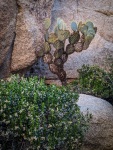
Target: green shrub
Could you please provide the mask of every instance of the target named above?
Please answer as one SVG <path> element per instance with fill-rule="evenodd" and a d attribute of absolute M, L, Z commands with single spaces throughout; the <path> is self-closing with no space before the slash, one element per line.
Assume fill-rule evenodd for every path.
<path fill-rule="evenodd" d="M 10 148 L 16 150 L 20 149 L 19 145 L 20 143 L 22 149 L 23 142 L 28 141 L 32 148 L 30 149 L 43 150 L 58 150 L 65 149 L 70 150 L 74 149 L 79 150 L 82 143 L 84 137 L 84 133 L 86 132 L 88 125 L 88 116 L 84 117 L 76 103 L 78 98 L 78 94 L 74 93 L 65 87 L 58 87 L 54 85 L 49 86 L 45 85 L 43 80 L 38 80 L 37 77 L 31 78 L 28 79 L 24 78 L 20 80 L 19 77 L 14 76 L 10 82 L 2 81 L 0 83 L 0 112 L 1 110 L 0 119 L 1 131 L 2 139 L 5 137 L 7 139 L 5 145 L 2 141 L 3 150 L 8 149 L 6 146 L 8 140 L 13 139 Z M 15 142 L 15 139 L 19 140 Z M 15 144 L 13 144 L 16 143 L 16 147 Z M 4 128 L 5 125 L 5 130 Z"/>
<path fill-rule="evenodd" d="M 113 99 L 113 78 L 112 69 L 111 72 L 107 72 L 101 69 L 97 66 L 87 66 L 83 65 L 83 66 L 79 71 L 78 69 L 79 75 L 79 79 L 73 82 L 74 88 L 77 91 L 79 91 L 79 93 L 85 93 L 93 95 L 107 100 L 112 101 Z"/>

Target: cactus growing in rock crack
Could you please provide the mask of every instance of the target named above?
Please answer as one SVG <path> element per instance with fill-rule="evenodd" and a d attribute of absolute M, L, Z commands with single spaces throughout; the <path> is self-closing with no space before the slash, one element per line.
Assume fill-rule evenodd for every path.
<path fill-rule="evenodd" d="M 85 23 L 79 22 L 78 26 L 77 24 L 74 20 L 73 22 L 72 20 L 71 27 L 72 32 L 66 29 L 66 25 L 63 19 L 59 18 L 57 19 L 57 23 L 54 29 L 54 33 L 50 33 L 49 35 L 49 31 L 48 31 L 51 24 L 51 20 L 48 18 L 46 18 L 44 22 L 44 27 L 46 32 L 44 36 L 45 39 L 44 48 L 43 48 L 36 50 L 36 56 L 39 57 L 43 57 L 43 61 L 49 65 L 49 68 L 52 73 L 56 74 L 62 83 L 62 85 L 66 85 L 66 73 L 64 70 L 64 63 L 68 60 L 68 56 L 75 52 L 80 52 L 83 50 L 87 49 L 89 46 L 89 45 L 93 39 L 97 31 L 97 29 L 91 21 L 89 21 Z M 68 39 L 69 44 L 66 45 L 66 39 Z M 50 52 L 52 51 L 53 53 Z"/>

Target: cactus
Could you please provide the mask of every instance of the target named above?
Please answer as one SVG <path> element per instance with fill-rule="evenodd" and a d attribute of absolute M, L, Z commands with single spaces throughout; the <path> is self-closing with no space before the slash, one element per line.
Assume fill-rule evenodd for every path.
<path fill-rule="evenodd" d="M 82 36 L 80 37 L 80 41 L 83 45 L 85 41 L 85 35 L 83 33 Z"/>
<path fill-rule="evenodd" d="M 66 62 L 68 58 L 68 55 L 65 51 L 62 55 L 63 64 L 64 63 Z"/>
<path fill-rule="evenodd" d="M 77 26 L 76 22 L 73 21 L 71 24 L 71 29 L 76 32 L 77 30 Z"/>
<path fill-rule="evenodd" d="M 53 43 L 54 48 L 58 50 L 58 49 L 62 49 L 64 47 L 64 43 L 62 41 L 58 40 Z"/>
<path fill-rule="evenodd" d="M 60 69 L 59 73 L 58 71 L 58 76 L 61 81 L 66 81 L 66 72 L 62 69 Z"/>
<path fill-rule="evenodd" d="M 57 25 L 56 27 L 55 25 L 54 32 L 57 37 L 58 35 L 58 30 L 59 30 Z"/>
<path fill-rule="evenodd" d="M 92 22 L 91 21 L 88 21 L 87 23 L 86 21 L 86 25 L 89 27 L 93 28 L 94 26 Z"/>
<path fill-rule="evenodd" d="M 70 32 L 67 30 L 58 30 L 58 38 L 60 41 L 64 41 L 70 36 Z"/>
<path fill-rule="evenodd" d="M 60 58 L 58 58 L 54 60 L 54 64 L 57 66 L 61 66 L 62 68 L 63 64 L 63 60 Z"/>
<path fill-rule="evenodd" d="M 59 18 L 57 20 L 57 24 L 58 30 L 66 30 L 66 25 L 63 19 Z"/>
<path fill-rule="evenodd" d="M 43 57 L 43 61 L 48 64 L 51 64 L 52 62 L 52 58 L 53 58 L 51 53 L 47 53 L 49 54 L 45 54 Z"/>
<path fill-rule="evenodd" d="M 58 66 L 57 66 L 53 63 L 51 64 L 49 64 L 49 68 L 52 73 L 57 74 L 58 74 L 59 71 Z"/>
<path fill-rule="evenodd" d="M 44 24 L 46 32 L 44 36 L 45 40 L 44 48 L 42 47 L 39 51 L 38 48 L 35 52 L 37 57 L 43 57 L 43 61 L 49 65 L 49 68 L 52 73 L 56 74 L 62 83 L 62 85 L 66 85 L 66 73 L 63 68 L 64 68 L 64 64 L 67 60 L 69 55 L 76 51 L 76 52 L 80 52 L 88 48 L 97 31 L 97 29 L 98 28 L 94 27 L 93 23 L 89 21 L 85 24 L 79 21 L 78 28 L 76 23 L 74 20 L 71 24 L 71 28 L 73 32 L 70 35 L 70 31 L 66 29 L 66 25 L 63 19 L 59 18 L 57 19 L 57 23 L 54 29 L 54 33 L 48 33 L 48 30 L 51 24 L 51 21 L 48 17 L 46 20 L 45 18 Z M 68 39 L 69 43 L 66 47 L 65 44 L 66 43 L 67 43 L 66 39 Z M 51 48 L 55 49 L 55 51 L 51 53 Z M 54 47 L 51 47 L 52 46 Z"/>
<path fill-rule="evenodd" d="M 63 48 L 59 49 L 54 52 L 54 56 L 57 60 L 57 58 L 61 58 L 63 54 L 64 50 Z"/>
<path fill-rule="evenodd" d="M 81 52 L 83 49 L 83 43 L 79 42 L 75 45 L 75 51 L 77 52 Z"/>
<path fill-rule="evenodd" d="M 74 33 L 70 35 L 69 40 L 70 45 L 71 44 L 75 44 L 79 41 L 80 37 L 79 31 L 75 32 Z"/>
<path fill-rule="evenodd" d="M 47 42 L 45 42 L 44 45 L 45 51 L 44 52 L 45 54 L 51 51 L 51 48 L 49 43 Z"/>
<path fill-rule="evenodd" d="M 85 51 L 89 46 L 89 45 L 94 37 L 92 34 L 88 34 L 85 38 L 85 40 L 83 48 Z"/>
<path fill-rule="evenodd" d="M 88 34 L 92 34 L 94 37 L 96 33 L 94 29 L 94 28 L 89 27 L 87 33 Z"/>
<path fill-rule="evenodd" d="M 56 43 L 54 42 L 58 40 L 57 36 L 53 33 L 52 32 L 49 36 L 48 41 L 50 44 Z"/>
<path fill-rule="evenodd" d="M 68 55 L 73 53 L 75 50 L 74 45 L 70 44 L 68 44 L 66 48 L 66 52 Z"/>
<path fill-rule="evenodd" d="M 81 33 L 85 35 L 87 35 L 88 27 L 87 25 L 83 25 L 80 29 Z"/>
<path fill-rule="evenodd" d="M 48 30 L 51 24 L 51 22 L 50 18 L 46 18 L 44 22 L 44 26 L 46 30 Z"/>
<path fill-rule="evenodd" d="M 80 32 L 80 30 L 84 25 L 81 20 L 78 25 L 78 29 Z"/>

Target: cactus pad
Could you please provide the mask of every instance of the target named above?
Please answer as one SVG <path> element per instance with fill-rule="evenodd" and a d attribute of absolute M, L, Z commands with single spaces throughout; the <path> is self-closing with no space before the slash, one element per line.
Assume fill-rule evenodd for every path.
<path fill-rule="evenodd" d="M 58 49 L 62 49 L 64 47 L 64 43 L 62 41 L 58 40 L 53 43 L 54 48 L 58 50 Z"/>
<path fill-rule="evenodd" d="M 79 31 L 75 32 L 74 33 L 70 35 L 69 40 L 70 45 L 71 44 L 75 44 L 79 41 L 80 37 Z"/>
<path fill-rule="evenodd" d="M 54 31 L 54 32 L 57 37 L 58 33 L 58 29 L 59 31 L 58 26 L 55 26 Z"/>
<path fill-rule="evenodd" d="M 62 48 L 63 49 L 59 49 L 54 52 L 54 56 L 57 60 L 57 58 L 61 58 L 63 53 L 64 53 L 64 49 Z"/>
<path fill-rule="evenodd" d="M 60 58 L 56 59 L 55 58 L 54 63 L 55 65 L 60 66 L 62 67 L 63 65 L 63 60 Z"/>
<path fill-rule="evenodd" d="M 77 52 L 81 52 L 83 49 L 83 43 L 79 42 L 76 44 L 75 45 L 75 51 Z"/>
<path fill-rule="evenodd" d="M 68 44 L 66 48 L 66 52 L 68 55 L 73 53 L 75 50 L 74 45 L 70 44 Z"/>
<path fill-rule="evenodd" d="M 85 35 L 84 34 L 80 37 L 80 41 L 83 45 L 85 41 Z"/>
<path fill-rule="evenodd" d="M 55 42 L 58 38 L 57 37 L 54 33 L 50 33 L 52 34 L 49 34 L 49 37 L 48 42 L 51 44 L 55 43 Z"/>
<path fill-rule="evenodd" d="M 87 25 L 83 25 L 80 29 L 81 33 L 85 35 L 87 35 L 88 28 Z"/>
<path fill-rule="evenodd" d="M 67 30 L 58 30 L 58 38 L 60 41 L 64 41 L 70 36 L 70 32 Z"/>
<path fill-rule="evenodd" d="M 66 25 L 63 19 L 59 18 L 57 20 L 57 24 L 58 30 L 66 30 Z"/>
<path fill-rule="evenodd" d="M 44 22 L 44 26 L 46 30 L 48 30 L 51 24 L 51 22 L 50 18 L 46 18 Z"/>
<path fill-rule="evenodd" d="M 94 37 L 92 34 L 88 34 L 85 38 L 84 47 L 83 45 L 83 50 L 86 50 L 89 46 L 89 45 Z"/>
<path fill-rule="evenodd" d="M 71 24 L 71 28 L 73 31 L 77 31 L 77 26 L 76 22 L 73 21 Z"/>
<path fill-rule="evenodd" d="M 86 24 L 88 27 L 92 27 L 93 29 L 94 26 L 92 22 L 91 21 L 87 21 L 89 22 L 86 22 Z"/>
<path fill-rule="evenodd" d="M 81 20 L 78 25 L 78 30 L 80 30 L 84 25 Z"/>
<path fill-rule="evenodd" d="M 59 70 L 57 66 L 56 65 L 52 63 L 53 64 L 49 64 L 49 68 L 52 73 L 57 74 L 58 74 Z"/>
<path fill-rule="evenodd" d="M 51 64 L 52 62 L 52 54 L 50 53 L 46 54 L 45 54 L 43 58 L 43 61 L 48 64 Z"/>
<path fill-rule="evenodd" d="M 68 55 L 65 51 L 62 55 L 63 64 L 64 63 L 66 62 L 68 58 Z"/>
<path fill-rule="evenodd" d="M 51 51 L 51 48 L 49 43 L 47 42 L 45 42 L 44 45 L 45 51 L 44 52 L 45 54 Z"/>
<path fill-rule="evenodd" d="M 94 28 L 89 27 L 87 33 L 88 34 L 92 34 L 94 37 L 96 33 L 94 29 Z"/>
<path fill-rule="evenodd" d="M 66 81 L 66 72 L 62 69 L 61 69 L 58 74 L 57 74 L 60 80 L 62 81 Z"/>

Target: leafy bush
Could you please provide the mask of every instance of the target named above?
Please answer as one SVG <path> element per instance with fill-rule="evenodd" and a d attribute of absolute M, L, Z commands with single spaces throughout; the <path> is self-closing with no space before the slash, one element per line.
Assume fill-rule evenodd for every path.
<path fill-rule="evenodd" d="M 111 102 L 112 104 L 113 102 L 113 77 L 112 68 L 111 68 L 110 72 L 106 72 L 98 67 L 96 66 L 91 66 L 93 67 L 83 65 L 83 67 L 78 71 L 79 73 L 79 79 L 73 82 L 74 88 L 74 90 L 79 91 L 79 93 L 85 93 L 93 95 L 107 100 Z"/>
<path fill-rule="evenodd" d="M 81 146 L 83 139 L 85 131 L 86 132 L 88 125 L 88 116 L 84 117 L 76 103 L 79 95 L 75 93 L 64 87 L 58 87 L 54 85 L 50 86 L 45 85 L 43 80 L 38 80 L 37 77 L 31 78 L 28 79 L 24 78 L 20 80 L 19 77 L 14 76 L 10 82 L 2 81 L 0 83 L 0 112 L 1 110 L 0 119 L 1 128 L 2 142 L 2 146 L 3 150 L 8 149 L 6 145 L 8 141 L 12 139 L 12 143 L 9 149 L 19 150 L 23 146 L 23 142 L 27 141 L 32 148 L 30 149 L 45 150 L 59 150 L 64 149 L 70 150 L 74 149 L 78 150 Z M 3 142 L 5 136 L 5 143 Z"/>

